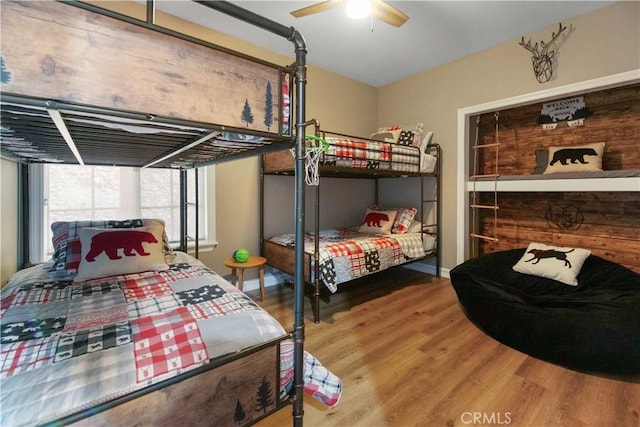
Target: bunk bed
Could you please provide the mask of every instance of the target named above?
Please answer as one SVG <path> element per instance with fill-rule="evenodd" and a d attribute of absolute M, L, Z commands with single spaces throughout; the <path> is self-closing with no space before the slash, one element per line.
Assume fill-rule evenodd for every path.
<path fill-rule="evenodd" d="M 440 170 L 442 161 L 440 145 L 431 143 L 432 132 L 423 132 L 422 124 L 402 127 L 383 128 L 369 138 L 358 137 L 321 130 L 318 123 L 314 123 L 315 131 L 311 144 L 325 144 L 318 165 L 319 176 L 352 179 L 376 179 L 375 202 L 363 215 L 363 223 L 349 228 L 320 230 L 320 184 L 315 186 L 315 230 L 305 234 L 304 281 L 313 288 L 311 299 L 315 323 L 319 322 L 321 292 L 336 292 L 340 284 L 393 267 L 428 257 L 435 257 L 437 276 L 440 270 Z M 420 179 L 419 206 L 392 208 L 379 205 L 378 178 L 415 177 Z M 295 265 L 293 258 L 297 244 L 292 233 L 263 237 L 263 250 L 269 265 L 290 275 Z M 263 158 L 263 192 L 264 188 L 264 175 L 292 175 L 292 156 L 286 152 L 268 153 Z M 433 198 L 425 199 L 425 179 L 435 179 L 435 189 Z"/>
<path fill-rule="evenodd" d="M 28 163 L 55 163 L 189 169 L 290 148 L 296 152 L 295 169 L 303 171 L 306 48 L 304 38 L 293 28 L 289 28 L 222 1 L 199 3 L 292 41 L 297 61 L 289 68 L 271 64 L 156 25 L 154 3 L 148 0 L 145 21 L 82 2 L 2 2 L 2 157 L 19 162 L 21 194 L 25 194 Z M 188 336 L 187 341 L 194 346 L 189 365 L 182 359 L 153 375 L 120 362 L 116 368 L 108 368 L 110 361 L 100 358 L 117 352 L 132 352 L 133 344 L 116 333 L 108 338 L 124 345 L 78 355 L 60 351 L 59 360 L 54 360 L 62 322 L 53 321 L 44 338 L 39 330 L 25 331 L 2 330 L 3 385 L 2 389 L 3 425 L 43 423 L 64 424 L 199 424 L 234 425 L 252 423 L 291 403 L 294 425 L 302 425 L 304 380 L 310 373 L 304 371 L 304 359 L 315 360 L 304 351 L 303 281 L 300 267 L 295 268 L 294 326 L 289 334 L 254 303 L 196 260 L 179 253 L 170 253 L 161 242 L 162 230 L 143 222 L 143 227 L 111 230 L 75 225 L 81 244 L 86 235 L 108 235 L 114 232 L 138 236 L 161 250 L 155 270 L 147 273 L 113 272 L 109 280 L 88 275 L 87 281 L 71 282 L 68 278 L 52 277 L 44 264 L 20 270 L 2 291 L 3 327 L 22 328 L 35 307 L 48 300 L 54 303 L 43 316 L 55 321 L 65 304 L 70 305 L 74 295 L 111 293 L 116 298 L 133 298 L 144 315 L 144 288 L 155 296 L 170 275 L 175 286 L 164 286 L 167 298 L 205 288 L 230 300 L 258 322 L 249 328 L 270 330 L 234 346 L 221 346 Z M 73 333 L 86 333 L 86 326 L 105 326 L 91 321 L 91 313 L 76 312 Z M 76 398 L 55 398 L 68 375 L 75 375 Z M 220 318 L 226 327 L 212 326 L 213 331 L 239 327 L 242 322 L 212 313 L 205 323 Z M 126 324 L 131 304 L 118 304 L 120 309 L 103 315 Z M 295 212 L 300 219 L 295 238 L 302 243 L 304 226 L 301 197 L 296 198 Z M 295 88 L 295 127 L 290 122 L 288 87 Z M 260 386 L 260 411 L 244 409 L 255 397 Z M 144 377 L 132 383 L 115 381 L 118 375 L 137 375 Z M 88 374 L 101 378 L 97 385 L 83 385 L 81 378 Z M 270 112 L 276 114 L 273 124 L 252 117 Z M 304 195 L 302 174 L 296 175 L 296 194 Z M 265 92 L 270 85 L 274 104 L 265 104 Z M 39 367 L 57 364 L 61 368 L 46 374 Z M 212 333 L 190 323 L 189 331 Z M 28 214 L 28 202 L 20 200 L 22 212 Z M 302 267 L 302 250 L 298 251 L 296 262 Z M 254 114 L 241 114 L 248 103 Z M 170 317 L 161 324 L 175 325 Z M 63 401 L 73 402 L 71 407 L 62 406 Z M 20 239 L 26 243 L 26 227 Z M 248 335 L 238 328 L 237 335 Z"/>

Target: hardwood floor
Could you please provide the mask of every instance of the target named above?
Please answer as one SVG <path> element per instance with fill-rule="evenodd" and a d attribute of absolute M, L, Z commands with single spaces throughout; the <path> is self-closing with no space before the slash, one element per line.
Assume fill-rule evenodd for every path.
<path fill-rule="evenodd" d="M 343 380 L 343 397 L 335 408 L 327 408 L 308 395 L 304 396 L 304 426 L 460 426 L 503 425 L 535 427 L 554 426 L 601 427 L 640 426 L 640 382 L 605 378 L 576 372 L 535 359 L 499 343 L 476 328 L 463 314 L 449 280 L 401 268 L 397 268 L 350 284 L 331 297 L 331 302 L 321 306 L 321 323 L 314 325 L 308 299 L 305 309 L 305 348 Z M 288 329 L 293 323 L 293 290 L 285 285 L 267 288 L 267 298 L 261 304 Z M 293 424 L 289 406 L 257 424 L 261 427 L 279 427 Z"/>

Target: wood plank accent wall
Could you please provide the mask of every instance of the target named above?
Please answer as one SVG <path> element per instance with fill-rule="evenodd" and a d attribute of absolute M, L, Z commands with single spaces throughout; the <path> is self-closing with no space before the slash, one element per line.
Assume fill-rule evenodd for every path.
<path fill-rule="evenodd" d="M 550 101 L 542 102 L 510 109 L 499 112 L 499 137 L 500 147 L 498 172 L 502 175 L 525 175 L 532 174 L 536 165 L 535 158 L 535 150 L 552 146 L 571 146 L 599 142 L 606 142 L 603 158 L 603 170 L 640 169 L 640 83 L 581 95 L 592 114 L 584 120 L 584 126 L 570 127 L 562 124 L 553 130 L 543 130 L 541 125 L 536 123 L 541 113 L 543 104 Z M 479 141 L 486 144 L 496 142 L 494 113 L 481 115 L 479 134 Z M 493 149 L 484 149 L 479 154 L 479 173 L 493 173 L 495 164 L 495 155 Z M 475 128 L 475 117 L 472 122 Z"/>
<path fill-rule="evenodd" d="M 479 254 L 517 248 L 525 248 L 531 241 L 561 246 L 589 248 L 594 254 L 618 263 L 640 273 L 640 192 L 506 192 L 497 194 L 499 209 L 497 227 L 495 232 L 499 242 L 478 241 Z M 479 229 L 483 235 L 493 236 L 493 212 L 479 212 Z M 481 203 L 493 205 L 493 193 L 481 193 L 480 198 Z M 570 225 L 577 217 L 584 220 L 568 229 L 563 229 L 559 224 Z"/>
<path fill-rule="evenodd" d="M 589 188 L 574 192 L 553 192 L 553 180 L 548 180 L 549 192 L 503 192 L 498 194 L 498 218 L 495 230 L 493 211 L 480 210 L 477 214 L 479 234 L 498 237 L 498 242 L 471 239 L 472 255 L 525 247 L 532 241 L 563 246 L 588 248 L 595 254 L 619 263 L 640 273 L 640 188 L 636 191 L 588 192 Z M 606 142 L 603 160 L 603 170 L 640 169 L 640 83 L 583 94 L 586 107 L 593 113 L 585 119 L 583 126 L 571 127 L 560 125 L 554 130 L 545 130 L 536 122 L 546 101 L 499 111 L 498 139 L 495 132 L 495 113 L 481 115 L 478 138 L 481 144 L 500 142 L 498 169 L 500 175 L 531 175 L 536 167 L 535 150 L 554 146 L 571 146 L 599 142 Z M 495 148 L 478 150 L 478 174 L 489 174 L 495 171 Z M 494 205 L 494 193 L 481 193 L 478 204 Z M 569 226 L 576 218 L 582 223 Z M 474 132 L 470 144 L 475 140 Z"/>

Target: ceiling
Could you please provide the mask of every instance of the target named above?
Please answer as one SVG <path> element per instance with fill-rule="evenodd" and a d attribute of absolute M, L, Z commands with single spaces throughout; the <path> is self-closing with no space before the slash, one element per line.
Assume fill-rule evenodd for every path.
<path fill-rule="evenodd" d="M 347 17 L 343 8 L 338 7 L 321 13 L 296 19 L 289 12 L 316 3 L 312 1 L 264 1 L 231 1 L 235 4 L 284 25 L 296 28 L 305 38 L 308 51 L 307 62 L 362 82 L 378 87 L 507 41 L 524 36 L 549 26 L 595 10 L 614 2 L 606 1 L 393 1 L 388 2 L 408 15 L 409 19 L 400 29 L 374 19 L 353 20 Z M 197 3 L 188 1 L 156 0 L 157 9 L 294 58 L 293 45 L 284 39 L 228 17 Z M 551 33 L 542 40 L 549 41 Z M 529 54 L 523 50 L 523 57 Z"/>

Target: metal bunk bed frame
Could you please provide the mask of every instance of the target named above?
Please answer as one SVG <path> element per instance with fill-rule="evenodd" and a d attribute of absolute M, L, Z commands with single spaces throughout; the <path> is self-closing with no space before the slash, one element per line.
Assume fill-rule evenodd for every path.
<path fill-rule="evenodd" d="M 435 271 L 436 277 L 440 277 L 441 267 L 441 212 L 442 188 L 441 184 L 442 174 L 442 151 L 439 144 L 431 143 L 427 149 L 429 154 L 435 153 L 437 160 L 435 171 L 428 173 L 378 169 L 367 169 L 353 168 L 319 164 L 319 173 L 321 177 L 371 179 L 375 182 L 375 204 L 379 204 L 379 179 L 386 178 L 411 177 L 420 179 L 420 205 L 417 216 L 424 219 L 425 207 L 429 205 L 435 205 L 435 219 L 433 223 L 423 224 L 420 235 L 435 234 L 435 247 L 431 250 L 426 250 L 423 258 L 435 258 Z M 300 288 L 296 279 L 302 275 L 303 284 L 310 285 L 308 296 L 311 302 L 314 319 L 314 323 L 320 323 L 321 282 L 319 268 L 320 238 L 320 181 L 313 189 L 315 226 L 314 231 L 314 250 L 305 266 L 304 251 L 302 255 L 302 270 L 298 272 L 301 262 L 297 260 L 299 244 L 297 230 L 294 251 L 295 263 L 294 267 L 296 283 L 296 290 Z M 263 155 L 261 170 L 261 213 L 260 232 L 262 240 L 261 245 L 262 255 L 266 251 L 265 220 L 264 216 L 265 190 L 265 175 L 290 175 L 290 170 L 273 170 L 265 171 L 266 160 Z M 305 125 L 313 127 L 313 136 L 324 137 L 326 133 L 335 136 L 367 140 L 368 139 L 339 133 L 322 130 L 317 120 L 311 119 Z M 425 198 L 425 182 L 426 178 L 435 178 L 435 192 L 432 198 Z M 305 267 L 309 267 L 309 272 L 314 271 L 306 283 L 304 275 Z M 300 172 L 295 167 L 295 176 L 299 178 Z M 282 268 L 275 264 L 277 268 Z"/>
<path fill-rule="evenodd" d="M 435 229 L 436 239 L 435 249 L 426 254 L 424 258 L 435 257 L 436 265 L 436 277 L 440 277 L 440 268 L 441 258 L 440 254 L 441 224 L 440 212 L 441 206 L 441 186 L 440 182 L 442 158 L 440 145 L 431 143 L 430 148 L 436 152 L 437 159 L 436 170 L 431 174 L 416 172 L 409 173 L 405 172 L 377 170 L 375 174 L 365 177 L 369 179 L 374 179 L 375 185 L 375 204 L 379 204 L 379 179 L 393 177 L 418 177 L 420 181 L 420 205 L 417 216 L 422 219 L 426 204 L 435 204 L 436 210 L 436 216 L 435 223 L 424 224 L 421 230 L 421 235 L 425 235 L 425 229 Z M 312 266 L 314 273 L 314 278 L 312 284 L 312 294 L 311 299 L 314 318 L 314 323 L 320 323 L 321 284 L 319 267 L 320 239 L 320 185 L 316 185 L 314 191 L 315 202 L 314 207 L 315 220 L 314 237 L 314 250 Z M 436 193 L 434 199 L 424 199 L 425 179 L 429 177 L 436 177 Z M 339 177 L 343 171 L 341 167 L 328 167 L 328 172 L 330 177 L 331 168 L 338 172 L 334 175 Z M 315 135 L 321 135 L 325 132 L 320 129 L 319 123 L 315 122 Z M 352 138 L 356 138 L 349 135 L 333 133 L 331 134 Z"/>
<path fill-rule="evenodd" d="M 295 161 L 296 179 L 295 183 L 296 245 L 296 253 L 293 338 L 294 344 L 294 384 L 291 396 L 291 401 L 293 408 L 293 425 L 302 427 L 304 414 L 303 405 L 304 309 L 304 280 L 303 276 L 304 246 L 304 146 L 306 103 L 306 57 L 307 51 L 305 39 L 295 28 L 286 26 L 225 1 L 192 0 L 197 3 L 282 37 L 293 43 L 295 54 L 295 63 L 291 66 L 295 85 L 295 132 L 293 141 L 295 145 Z M 118 111 L 44 99 L 38 99 L 2 93 L 2 102 L 17 108 L 30 107 L 53 109 L 64 109 L 67 113 L 104 114 L 137 120 L 154 121 L 154 116 Z M 196 41 L 200 44 L 207 44 L 188 36 L 157 26 L 155 22 L 155 0 L 147 0 L 146 22 L 135 19 L 84 3 L 71 0 L 64 2 L 127 22 L 190 41 Z M 162 122 L 182 126 L 189 126 L 193 136 L 199 133 L 204 136 L 178 150 L 177 154 L 196 147 L 205 138 L 210 139 L 219 137 L 223 132 L 239 130 L 229 127 L 192 122 L 163 116 Z M 28 237 L 28 199 L 26 191 L 21 191 L 22 197 L 20 210 L 22 237 Z M 186 178 L 181 165 L 181 233 L 186 234 L 186 219 L 184 212 L 186 205 Z M 233 155 L 233 160 L 279 149 L 266 144 L 242 153 Z M 24 190 L 28 184 L 28 171 L 23 163 L 19 175 L 19 186 Z M 223 153 L 220 158 L 198 164 L 192 167 L 209 165 L 232 159 Z M 23 257 L 28 251 L 28 244 L 25 240 L 19 249 Z M 243 132 L 260 136 L 270 136 L 264 132 L 243 130 Z M 186 247 L 186 236 L 181 236 L 181 247 Z M 13 158 L 7 151 L 3 149 L 3 157 Z M 167 156 L 153 162 L 166 162 Z M 65 422 L 73 422 L 78 420 L 71 417 Z M 83 163 L 77 156 L 78 163 Z M 226 50 L 217 46 L 219 50 Z"/>

